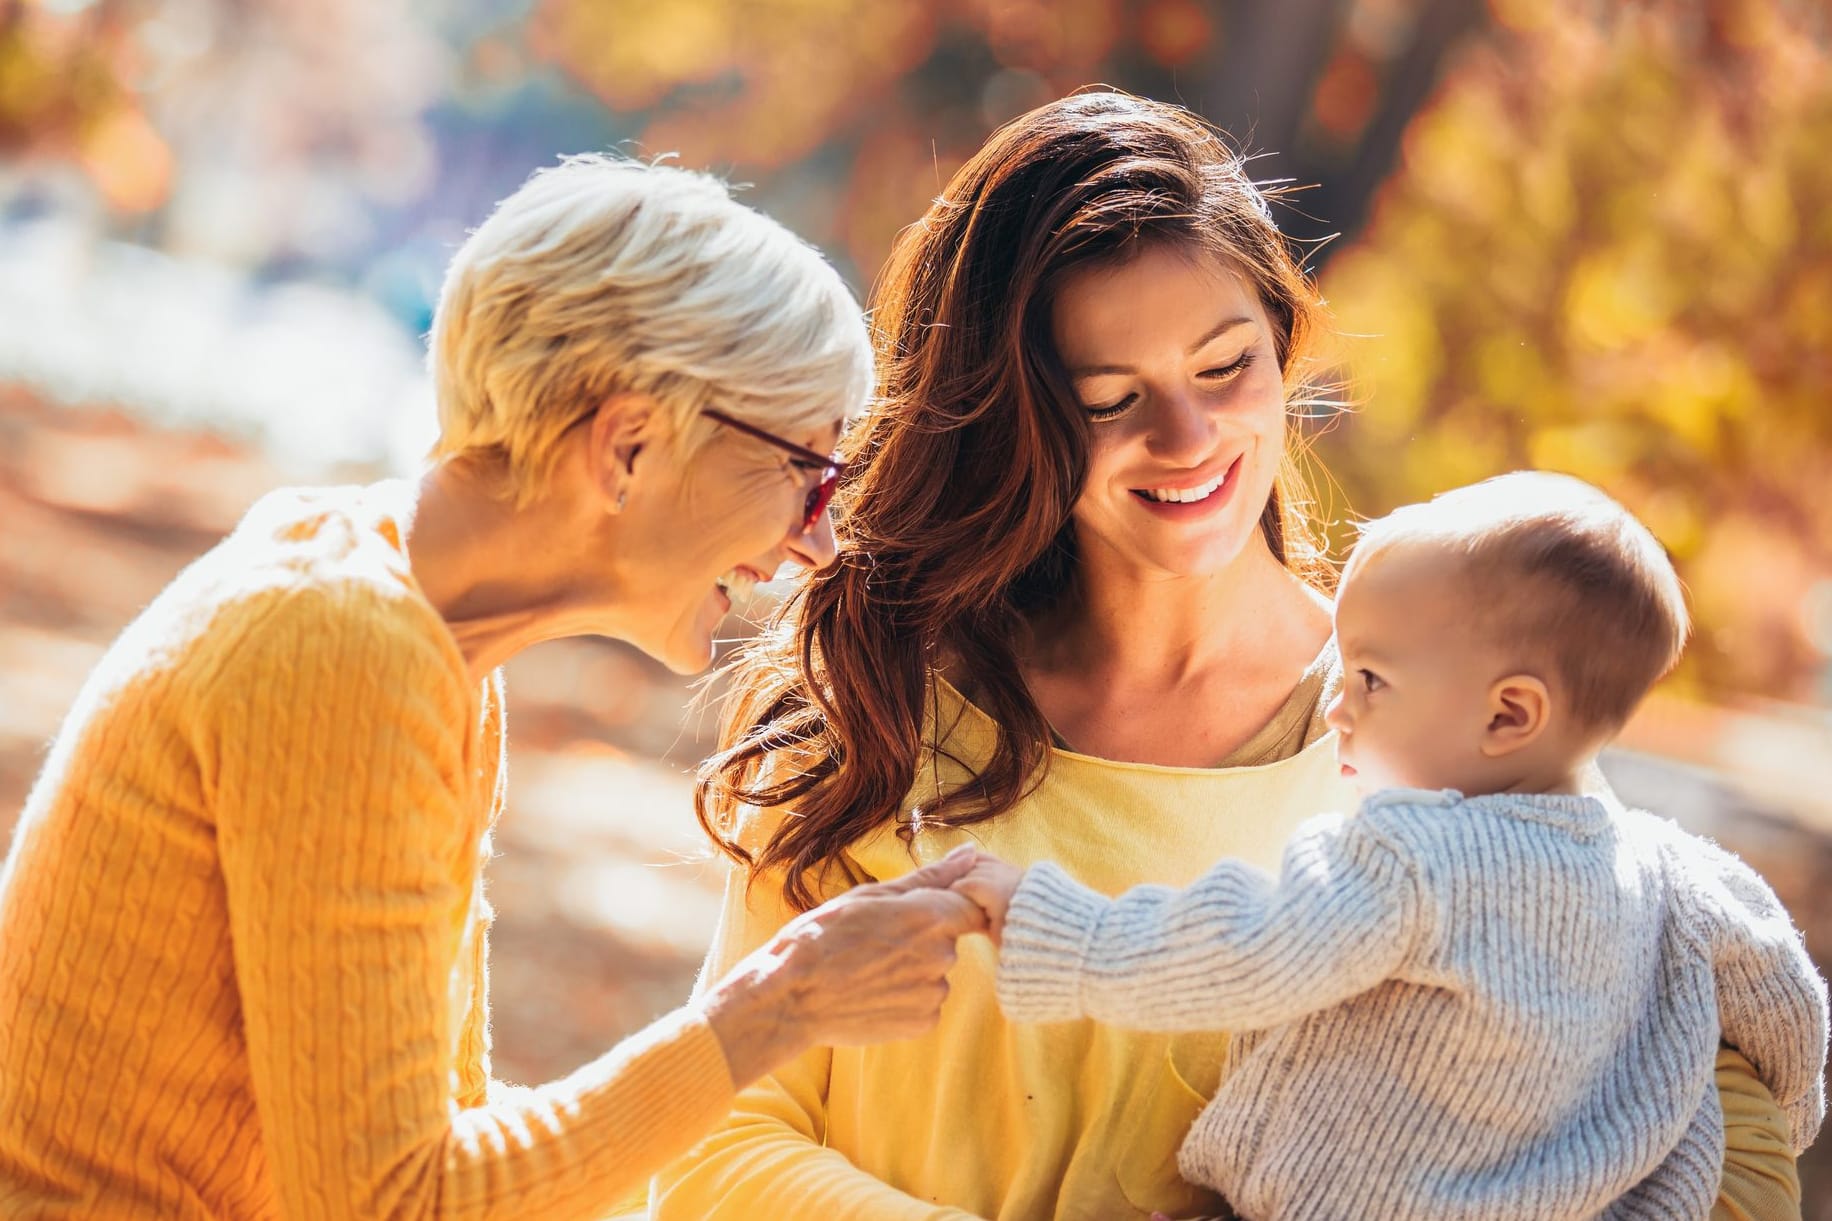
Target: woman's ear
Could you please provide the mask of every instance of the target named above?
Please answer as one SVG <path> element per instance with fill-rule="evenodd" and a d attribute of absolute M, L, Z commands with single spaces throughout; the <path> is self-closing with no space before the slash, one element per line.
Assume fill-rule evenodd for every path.
<path fill-rule="evenodd" d="M 1552 712 L 1550 693 L 1545 681 L 1533 675 L 1518 672 L 1499 679 L 1491 685 L 1488 695 L 1489 720 L 1483 734 L 1482 753 L 1488 757 L 1499 758 L 1521 750 L 1535 741 L 1546 731 Z"/>
<path fill-rule="evenodd" d="M 589 426 L 587 457 L 595 485 L 604 497 L 608 512 L 620 513 L 627 507 L 639 462 L 661 422 L 662 414 L 654 400 L 646 395 L 626 393 L 610 396 L 600 405 Z"/>

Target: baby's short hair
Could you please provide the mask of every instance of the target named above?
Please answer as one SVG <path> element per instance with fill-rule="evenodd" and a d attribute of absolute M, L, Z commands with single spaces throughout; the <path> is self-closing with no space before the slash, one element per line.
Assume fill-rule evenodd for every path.
<path fill-rule="evenodd" d="M 1569 475 L 1523 470 L 1443 493 L 1424 503 L 1405 506 L 1363 526 L 1349 567 L 1388 547 L 1418 543 L 1455 549 L 1465 566 L 1475 627 L 1493 638 L 1519 644 L 1535 660 L 1551 666 L 1568 699 L 1572 716 L 1586 726 L 1613 731 L 1621 726 L 1648 692 L 1679 660 L 1690 626 L 1681 584 L 1663 547 L 1633 515 L 1602 491 Z"/>
<path fill-rule="evenodd" d="M 783 433 L 830 426 L 864 409 L 873 385 L 873 355 L 863 314 L 836 271 L 811 247 L 772 219 L 734 200 L 724 183 L 706 174 L 612 156 L 583 154 L 538 172 L 500 205 L 463 245 L 450 263 L 431 329 L 429 357 L 441 427 L 435 458 L 485 451 L 507 458 L 519 497 L 533 495 L 550 471 L 562 434 L 611 396 L 626 392 L 651 396 L 694 444 L 712 431 L 695 419 L 712 406 L 760 427 Z"/>

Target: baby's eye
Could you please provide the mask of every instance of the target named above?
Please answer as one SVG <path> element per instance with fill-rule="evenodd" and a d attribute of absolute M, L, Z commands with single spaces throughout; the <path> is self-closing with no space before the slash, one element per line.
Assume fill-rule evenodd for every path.
<path fill-rule="evenodd" d="M 1364 683 L 1364 688 L 1367 692 L 1371 693 L 1386 685 L 1384 680 L 1370 670 L 1364 668 L 1357 671 Z"/>

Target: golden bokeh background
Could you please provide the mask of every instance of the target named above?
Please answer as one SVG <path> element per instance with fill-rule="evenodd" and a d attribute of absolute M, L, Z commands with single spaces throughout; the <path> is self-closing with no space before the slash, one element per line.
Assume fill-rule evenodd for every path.
<path fill-rule="evenodd" d="M 1029 107 L 1098 81 L 1187 104 L 1231 132 L 1262 178 L 1287 183 L 1280 224 L 1306 247 L 1339 331 L 1322 371 L 1341 391 L 1305 420 L 1317 498 L 1339 552 L 1358 517 L 1516 466 L 1565 469 L 1606 487 L 1649 522 L 1681 567 L 1698 625 L 1691 652 L 1606 761 L 1620 790 L 1743 852 L 1783 893 L 1821 963 L 1832 961 L 1832 129 L 1832 9 L 1814 0 L 487 0 L 0 0 L 0 832 L 10 828 L 64 709 L 99 652 L 152 594 L 271 486 L 410 472 L 431 432 L 421 344 L 445 259 L 496 200 L 557 155 L 612 147 L 715 171 L 833 257 L 863 297 L 892 242 L 993 127 Z M 620 646 L 586 640 L 537 649 L 511 666 L 513 793 L 492 875 L 499 1068 L 523 1080 L 558 1074 L 679 1000 L 710 927 L 719 877 L 692 831 L 683 773 L 711 742 L 691 688 Z M 1808 1219 L 1832 1221 L 1832 1170 L 1807 1158 Z"/>

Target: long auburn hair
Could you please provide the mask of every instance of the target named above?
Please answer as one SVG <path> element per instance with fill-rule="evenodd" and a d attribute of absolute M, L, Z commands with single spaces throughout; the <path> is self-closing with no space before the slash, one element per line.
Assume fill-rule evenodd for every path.
<path fill-rule="evenodd" d="M 701 765 L 695 796 L 697 817 L 719 848 L 757 874 L 780 868 L 787 899 L 803 911 L 818 902 L 814 883 L 848 845 L 895 817 L 916 780 L 926 710 L 942 667 L 973 676 L 973 697 L 998 727 L 996 747 L 972 780 L 920 814 L 921 824 L 966 825 L 999 816 L 1033 789 L 1047 765 L 1051 731 L 1021 675 L 1018 647 L 1027 623 L 1072 589 L 1077 562 L 1070 514 L 1084 485 L 1090 425 L 1055 350 L 1050 323 L 1053 295 L 1069 272 L 1164 244 L 1218 257 L 1255 287 L 1272 329 L 1289 402 L 1303 399 L 1306 357 L 1321 309 L 1312 286 L 1268 213 L 1268 196 L 1212 127 L 1181 108 L 1115 92 L 1078 93 L 1025 114 L 994 133 L 920 220 L 902 234 L 872 295 L 880 397 L 846 437 L 852 461 L 835 501 L 839 562 L 806 578 L 734 660 L 719 752 Z M 1274 557 L 1314 581 L 1327 578 L 1289 454 L 1259 522 Z M 735 814 L 742 804 L 793 809 L 756 853 L 738 844 Z"/>

